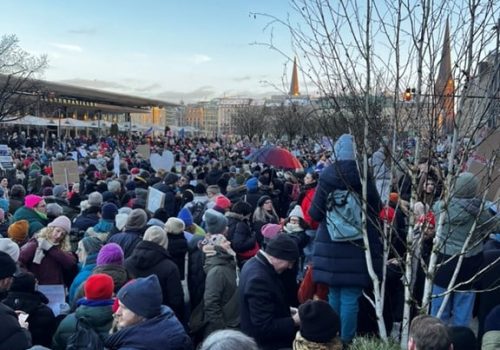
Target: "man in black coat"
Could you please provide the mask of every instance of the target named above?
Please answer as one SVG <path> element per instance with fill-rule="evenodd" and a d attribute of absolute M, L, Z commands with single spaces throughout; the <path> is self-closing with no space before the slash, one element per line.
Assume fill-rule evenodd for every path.
<path fill-rule="evenodd" d="M 261 251 L 243 266 L 239 284 L 240 304 L 241 330 L 248 335 L 254 338 L 262 350 L 274 350 L 284 348 L 291 348 L 300 320 L 296 310 L 290 308 L 286 301 L 285 291 L 279 277 L 286 270 L 292 268 L 294 263 L 299 257 L 299 251 L 295 242 L 286 235 L 280 235 L 269 241 L 265 252 Z"/>
<path fill-rule="evenodd" d="M 20 325 L 16 312 L 0 301 L 0 350 L 23 350 L 29 348 L 31 345 L 31 337 L 28 331 Z M 0 252 L 0 294 L 2 294 L 2 300 L 5 293 L 9 290 L 13 280 L 13 276 L 17 269 L 16 264 L 9 255 L 3 252 Z"/>

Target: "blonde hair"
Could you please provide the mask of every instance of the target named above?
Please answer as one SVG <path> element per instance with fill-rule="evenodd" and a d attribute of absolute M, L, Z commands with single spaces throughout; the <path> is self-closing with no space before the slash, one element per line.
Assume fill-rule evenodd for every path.
<path fill-rule="evenodd" d="M 48 240 L 49 240 L 50 234 L 54 231 L 55 227 L 44 227 L 34 236 L 37 238 L 42 238 Z M 58 245 L 60 249 L 66 252 L 70 252 L 71 250 L 71 246 L 68 233 L 65 233 L 64 239 L 63 239 L 59 245 Z"/>

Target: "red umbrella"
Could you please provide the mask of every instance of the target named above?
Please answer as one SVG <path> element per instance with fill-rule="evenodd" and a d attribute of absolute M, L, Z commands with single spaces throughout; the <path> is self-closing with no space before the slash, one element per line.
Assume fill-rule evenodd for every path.
<path fill-rule="evenodd" d="M 249 155 L 246 159 L 259 163 L 263 163 L 269 165 L 279 168 L 290 169 L 302 169 L 302 165 L 298 159 L 291 153 L 287 150 L 280 147 L 273 146 L 269 147 L 264 147 L 256 151 Z"/>

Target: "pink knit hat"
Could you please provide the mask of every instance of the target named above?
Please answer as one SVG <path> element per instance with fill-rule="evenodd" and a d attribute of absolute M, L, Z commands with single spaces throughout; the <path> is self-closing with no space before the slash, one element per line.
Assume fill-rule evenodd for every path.
<path fill-rule="evenodd" d="M 36 207 L 43 199 L 43 198 L 37 195 L 30 194 L 25 197 L 25 199 L 24 204 L 25 202 L 25 207 L 32 209 Z"/>
<path fill-rule="evenodd" d="M 261 229 L 261 231 L 262 235 L 266 238 L 271 239 L 277 236 L 279 236 L 278 235 L 282 228 L 281 225 L 268 223 L 270 224 L 263 225 Z"/>
<path fill-rule="evenodd" d="M 63 215 L 64 216 L 60 216 L 55 219 L 50 223 L 46 226 L 51 227 L 59 227 L 65 230 L 68 235 L 71 231 L 71 222 L 69 218 Z"/>

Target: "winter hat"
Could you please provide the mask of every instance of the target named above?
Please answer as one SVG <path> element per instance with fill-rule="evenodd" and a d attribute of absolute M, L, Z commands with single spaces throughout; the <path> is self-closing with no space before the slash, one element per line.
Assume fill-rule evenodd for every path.
<path fill-rule="evenodd" d="M 35 276 L 29 272 L 20 272 L 15 275 L 11 286 L 9 291 L 13 292 L 30 293 L 35 293 L 36 281 Z"/>
<path fill-rule="evenodd" d="M 115 215 L 115 224 L 116 228 L 120 231 L 122 231 L 125 226 L 127 222 L 128 216 L 128 214 L 122 213 Z"/>
<path fill-rule="evenodd" d="M 132 209 L 128 207 L 120 207 L 122 208 L 118 209 L 118 214 L 127 214 L 127 215 L 131 213 Z"/>
<path fill-rule="evenodd" d="M 320 300 L 310 300 L 299 306 L 298 311 L 301 322 L 300 329 L 300 333 L 306 340 L 317 343 L 329 343 L 338 335 L 340 328 L 340 320 L 338 315 L 327 302 Z"/>
<path fill-rule="evenodd" d="M 53 196 L 53 191 L 52 187 L 47 187 L 43 188 L 42 192 L 42 196 L 45 197 Z"/>
<path fill-rule="evenodd" d="M 98 192 L 93 192 L 89 194 L 88 198 L 88 202 L 90 206 L 99 207 L 101 207 L 103 200 L 102 194 Z"/>
<path fill-rule="evenodd" d="M 258 207 L 262 207 L 266 201 L 271 200 L 271 197 L 267 195 L 265 195 L 261 196 L 258 200 L 257 205 Z"/>
<path fill-rule="evenodd" d="M 264 225 L 261 228 L 261 233 L 263 236 L 264 237 L 268 239 L 272 239 L 278 235 L 282 228 L 280 225 L 276 224 L 269 223 Z"/>
<path fill-rule="evenodd" d="M 159 208 L 154 212 L 153 217 L 153 218 L 157 219 L 163 222 L 164 223 L 168 220 L 169 216 L 167 212 L 164 208 Z"/>
<path fill-rule="evenodd" d="M 299 257 L 299 250 L 294 240 L 287 235 L 282 234 L 268 241 L 265 251 L 268 254 L 276 258 L 288 261 L 296 261 Z"/>
<path fill-rule="evenodd" d="M 224 243 L 227 242 L 227 238 L 222 234 L 209 234 L 201 241 L 199 241 L 198 246 L 203 253 L 208 256 L 213 256 L 217 254 L 217 251 L 215 247 L 220 247 L 222 248 L 219 248 L 233 256 L 237 255 L 232 248 L 227 249 L 220 246 Z"/>
<path fill-rule="evenodd" d="M 101 273 L 91 275 L 84 283 L 84 288 L 85 298 L 89 300 L 107 300 L 112 298 L 114 289 L 114 283 L 113 279 L 109 275 Z"/>
<path fill-rule="evenodd" d="M 19 247 L 15 242 L 8 238 L 0 238 L 0 252 L 2 252 L 7 254 L 16 262 L 18 261 L 20 253 L 20 251 Z"/>
<path fill-rule="evenodd" d="M 194 189 L 194 193 L 200 195 L 205 195 L 206 193 L 206 189 L 205 185 L 201 183 L 197 183 Z"/>
<path fill-rule="evenodd" d="M 207 209 L 204 215 L 205 224 L 206 226 L 207 232 L 211 234 L 224 233 L 228 225 L 228 221 L 226 217 L 222 214 L 213 209 Z"/>
<path fill-rule="evenodd" d="M 47 212 L 47 215 L 53 217 L 57 217 L 63 214 L 63 209 L 59 204 L 55 203 L 48 203 L 46 208 Z"/>
<path fill-rule="evenodd" d="M 391 193 L 390 193 L 389 197 L 389 201 L 393 203 L 397 203 L 399 200 L 399 194 L 397 192 L 393 192 Z"/>
<path fill-rule="evenodd" d="M 293 217 L 297 217 L 303 219 L 304 219 L 304 217 L 302 209 L 299 205 L 295 205 L 295 206 L 290 213 L 289 212 L 288 218 Z"/>
<path fill-rule="evenodd" d="M 24 203 L 25 207 L 30 208 L 28 209 L 33 209 L 44 199 L 41 197 L 36 195 L 30 194 L 25 197 Z"/>
<path fill-rule="evenodd" d="M 9 239 L 10 238 L 16 242 L 23 242 L 26 238 L 28 234 L 29 230 L 29 222 L 26 220 L 20 220 L 13 223 L 9 226 L 7 231 Z"/>
<path fill-rule="evenodd" d="M 236 202 L 232 207 L 232 212 L 245 216 L 248 216 L 252 214 L 252 207 L 249 203 L 242 201 L 238 201 L 240 202 Z"/>
<path fill-rule="evenodd" d="M 65 186 L 63 185 L 56 185 L 52 190 L 54 197 L 59 198 L 63 198 L 63 193 L 67 191 Z"/>
<path fill-rule="evenodd" d="M 352 135 L 348 134 L 342 134 L 336 142 L 334 146 L 334 150 L 333 155 L 334 159 L 338 161 L 343 160 L 355 160 L 354 144 L 354 140 Z"/>
<path fill-rule="evenodd" d="M 255 177 L 250 177 L 246 182 L 246 186 L 248 191 L 250 192 L 254 192 L 258 190 L 258 179 Z"/>
<path fill-rule="evenodd" d="M 8 277 L 12 277 L 16 272 L 17 270 L 17 266 L 15 261 L 6 253 L 2 251 L 0 251 L 0 280 Z"/>
<path fill-rule="evenodd" d="M 117 206 L 113 203 L 107 203 L 102 206 L 101 211 L 102 219 L 109 220 L 115 220 L 116 215 L 118 214 L 118 210 Z"/>
<path fill-rule="evenodd" d="M 90 208 L 91 207 L 89 203 L 88 204 L 88 200 L 85 200 L 80 202 L 80 208 L 82 212 Z"/>
<path fill-rule="evenodd" d="M 51 227 L 59 227 L 65 230 L 65 231 L 68 235 L 71 231 L 71 222 L 68 217 L 64 216 L 59 216 L 46 226 Z"/>
<path fill-rule="evenodd" d="M 136 187 L 136 183 L 132 181 L 130 181 L 126 183 L 125 186 L 128 192 L 129 191 L 135 191 Z"/>
<path fill-rule="evenodd" d="M 453 347 L 454 350 L 468 350 L 477 348 L 477 342 L 476 337 L 473 331 L 469 327 L 461 326 L 452 326 L 447 328 L 450 336 Z"/>
<path fill-rule="evenodd" d="M 165 184 L 170 185 L 172 185 L 176 183 L 179 179 L 178 175 L 174 173 L 168 173 L 164 178 L 164 180 Z"/>
<path fill-rule="evenodd" d="M 145 278 L 138 278 L 129 282 L 120 289 L 117 295 L 119 301 L 135 314 L 149 319 L 157 316 L 160 314 L 162 305 L 162 291 L 159 283 L 158 278 L 155 274 L 153 274 Z"/>
<path fill-rule="evenodd" d="M 185 227 L 189 227 L 189 226 L 193 225 L 193 218 L 191 212 L 186 208 L 182 208 L 179 212 L 177 217 L 183 221 L 185 225 Z"/>
<path fill-rule="evenodd" d="M 175 234 L 179 234 L 183 233 L 185 228 L 185 224 L 183 220 L 179 219 L 180 218 L 170 217 L 165 224 L 164 228 L 167 233 Z"/>
<path fill-rule="evenodd" d="M 85 252 L 89 255 L 98 253 L 102 247 L 102 242 L 99 238 L 95 237 L 89 237 L 83 237 L 81 241 L 85 250 Z"/>
<path fill-rule="evenodd" d="M 454 196 L 457 198 L 473 198 L 476 194 L 479 186 L 479 182 L 477 177 L 473 174 L 469 172 L 462 172 L 456 179 L 455 187 L 454 192 Z"/>
<path fill-rule="evenodd" d="M 229 209 L 231 206 L 231 202 L 227 197 L 223 195 L 218 195 L 215 201 L 215 206 L 216 206 L 224 210 Z"/>
<path fill-rule="evenodd" d="M 133 209 L 129 215 L 125 226 L 125 230 L 141 230 L 146 225 L 148 218 L 146 212 L 142 209 Z"/>
<path fill-rule="evenodd" d="M 153 242 L 157 244 L 166 249 L 168 249 L 168 238 L 166 233 L 165 230 L 160 227 L 156 226 L 151 226 L 145 231 L 143 239 L 144 241 L 148 241 Z M 182 226 L 183 225 L 185 224 L 179 219 L 175 219 L 182 222 Z"/>
<path fill-rule="evenodd" d="M 97 266 L 105 265 L 109 264 L 114 265 L 118 265 L 123 266 L 124 258 L 124 254 L 122 248 L 118 244 L 114 243 L 108 243 L 103 246 L 100 250 L 97 257 L 96 262 Z"/>

